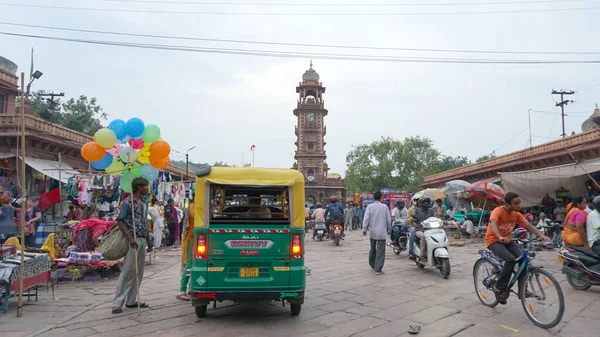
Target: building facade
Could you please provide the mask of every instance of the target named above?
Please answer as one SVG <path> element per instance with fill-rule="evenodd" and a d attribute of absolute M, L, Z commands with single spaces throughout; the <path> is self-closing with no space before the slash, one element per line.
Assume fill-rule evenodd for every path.
<path fill-rule="evenodd" d="M 342 201 L 345 197 L 345 181 L 337 174 L 329 172 L 329 168 L 326 162 L 327 157 L 325 149 L 325 136 L 327 132 L 325 121 L 328 111 L 325 107 L 323 97 L 326 89 L 319 80 L 320 76 L 314 69 L 311 61 L 310 68 L 302 75 L 302 81 L 296 89 L 299 96 L 296 108 L 293 112 L 297 119 L 297 123 L 295 128 L 296 142 L 295 162 L 293 168 L 302 172 L 305 177 L 306 191 L 306 198 L 309 203 L 324 202 L 331 196 L 337 196 Z"/>

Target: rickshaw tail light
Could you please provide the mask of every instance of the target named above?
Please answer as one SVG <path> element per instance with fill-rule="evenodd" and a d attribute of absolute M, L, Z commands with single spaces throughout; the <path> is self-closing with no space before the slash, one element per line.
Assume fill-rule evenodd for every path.
<path fill-rule="evenodd" d="M 197 255 L 206 255 L 207 250 L 206 243 L 206 234 L 204 233 L 199 233 L 197 237 L 197 248 L 196 246 Z"/>
<path fill-rule="evenodd" d="M 292 234 L 292 247 L 291 251 L 292 255 L 297 255 L 301 254 L 302 250 L 300 234 Z"/>

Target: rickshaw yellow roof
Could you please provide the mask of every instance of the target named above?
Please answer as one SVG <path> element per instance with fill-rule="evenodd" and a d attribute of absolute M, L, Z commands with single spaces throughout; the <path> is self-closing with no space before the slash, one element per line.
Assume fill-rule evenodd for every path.
<path fill-rule="evenodd" d="M 300 184 L 303 191 L 304 186 L 304 177 L 299 171 L 291 169 L 257 168 L 252 168 L 216 167 L 212 167 L 209 175 L 197 178 L 197 182 L 203 180 L 207 180 L 215 184 L 244 185 L 267 185 L 290 186 Z"/>
<path fill-rule="evenodd" d="M 206 183 L 229 185 L 258 186 L 289 186 L 292 191 L 290 203 L 292 207 L 292 227 L 304 227 L 305 223 L 304 219 L 305 213 L 304 177 L 299 171 L 291 169 L 257 168 L 212 167 L 208 175 L 196 178 L 195 212 L 195 227 L 205 227 L 207 219 L 205 209 L 208 205 L 205 196 L 206 191 L 204 187 Z"/>

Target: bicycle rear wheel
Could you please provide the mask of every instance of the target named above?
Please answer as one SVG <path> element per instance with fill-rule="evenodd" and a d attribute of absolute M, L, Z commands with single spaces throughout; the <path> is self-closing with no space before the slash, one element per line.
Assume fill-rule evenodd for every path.
<path fill-rule="evenodd" d="M 473 274 L 475 290 L 478 297 L 482 304 L 489 307 L 495 307 L 499 303 L 494 293 L 491 289 L 497 278 L 497 274 L 493 274 L 496 268 L 494 264 L 487 260 L 479 258 L 475 264 L 473 270 Z M 484 284 L 484 279 L 487 284 Z"/>
<path fill-rule="evenodd" d="M 537 326 L 546 329 L 556 326 L 561 320 L 563 316 L 565 307 L 563 292 L 558 282 L 550 273 L 543 269 L 539 268 L 530 268 L 520 287 L 519 292 L 523 308 L 528 318 Z"/>

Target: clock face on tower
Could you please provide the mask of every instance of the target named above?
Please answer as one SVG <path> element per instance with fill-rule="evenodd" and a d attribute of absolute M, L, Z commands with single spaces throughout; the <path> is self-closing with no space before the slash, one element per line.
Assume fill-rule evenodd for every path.
<path fill-rule="evenodd" d="M 307 111 L 306 116 L 307 121 L 312 122 L 316 121 L 315 120 L 315 113 L 313 112 L 308 112 Z"/>

